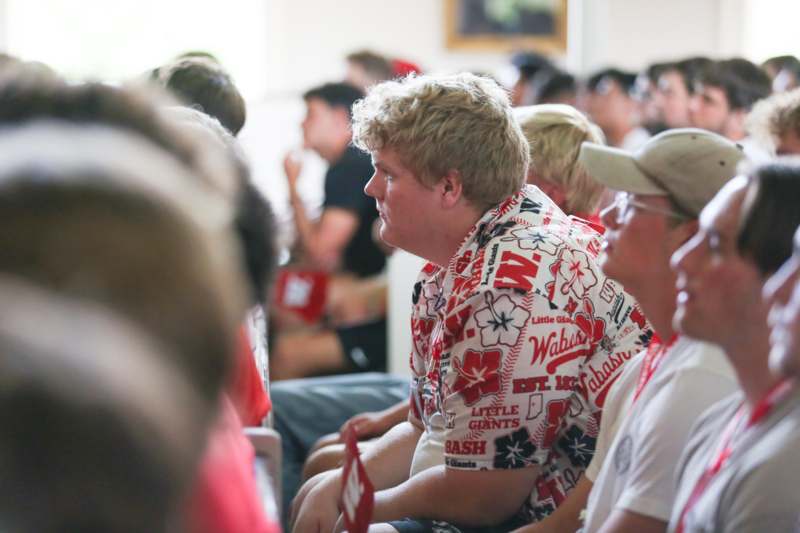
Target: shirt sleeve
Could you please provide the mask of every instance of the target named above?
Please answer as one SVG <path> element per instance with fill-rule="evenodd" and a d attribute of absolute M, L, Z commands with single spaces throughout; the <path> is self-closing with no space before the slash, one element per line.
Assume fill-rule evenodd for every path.
<path fill-rule="evenodd" d="M 442 352 L 442 408 L 445 420 L 445 462 L 448 467 L 467 469 L 501 469 L 520 468 L 544 463 L 569 411 L 577 380 L 578 359 L 585 354 L 585 337 L 564 312 L 552 309 L 547 299 L 540 295 L 507 289 L 488 288 L 474 295 L 448 313 L 445 323 L 444 348 Z"/>

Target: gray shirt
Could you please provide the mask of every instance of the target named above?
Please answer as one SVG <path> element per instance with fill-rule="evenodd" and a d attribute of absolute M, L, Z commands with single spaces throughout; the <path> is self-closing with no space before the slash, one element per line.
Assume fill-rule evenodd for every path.
<path fill-rule="evenodd" d="M 795 390 L 761 422 L 746 431 L 736 430 L 731 443 L 732 453 L 727 462 L 711 481 L 686 517 L 684 532 L 768 532 L 773 533 L 799 531 L 800 493 L 797 484 L 800 477 L 800 391 Z M 684 507 L 701 475 L 720 450 L 720 439 L 742 403 L 743 395 L 739 392 L 715 404 L 698 419 L 677 469 L 677 494 L 668 530 L 675 531 Z"/>
<path fill-rule="evenodd" d="M 649 381 L 620 424 L 617 434 L 596 479 L 588 500 L 584 532 L 590 533 L 598 532 L 616 509 L 639 514 L 667 523 L 670 517 L 675 495 L 674 469 L 688 441 L 691 429 L 707 408 L 738 390 L 733 369 L 722 351 L 716 346 L 681 336 L 669 350 Z M 620 379 L 628 379 L 625 375 L 626 369 Z"/>

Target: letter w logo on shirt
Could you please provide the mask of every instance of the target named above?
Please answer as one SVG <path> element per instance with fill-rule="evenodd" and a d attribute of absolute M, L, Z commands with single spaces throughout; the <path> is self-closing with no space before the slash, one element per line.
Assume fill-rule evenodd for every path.
<path fill-rule="evenodd" d="M 502 253 L 501 258 L 501 263 L 497 271 L 494 286 L 498 288 L 502 288 L 521 289 L 527 291 L 531 290 L 533 285 L 532 280 L 536 277 L 541 259 L 541 255 L 534 253 L 532 259 L 528 258 L 507 250 Z"/>

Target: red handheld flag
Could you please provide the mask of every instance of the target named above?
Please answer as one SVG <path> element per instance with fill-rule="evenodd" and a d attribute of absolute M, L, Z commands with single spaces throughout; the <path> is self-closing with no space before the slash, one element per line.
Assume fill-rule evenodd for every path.
<path fill-rule="evenodd" d="M 286 309 L 298 314 L 304 320 L 309 323 L 313 323 L 320 319 L 324 310 L 329 279 L 327 273 L 321 272 L 296 270 L 287 268 L 279 271 L 276 278 L 274 294 L 275 303 L 282 309 Z"/>
<path fill-rule="evenodd" d="M 341 505 L 345 527 L 349 533 L 366 533 L 371 522 L 374 504 L 374 488 L 368 477 L 365 469 L 360 460 L 356 434 L 350 427 L 345 434 L 345 457 L 343 471 L 343 481 L 341 496 Z"/>

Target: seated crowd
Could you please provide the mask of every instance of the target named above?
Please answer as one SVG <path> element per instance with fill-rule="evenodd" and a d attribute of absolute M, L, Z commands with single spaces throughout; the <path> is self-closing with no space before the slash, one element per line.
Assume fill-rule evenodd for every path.
<path fill-rule="evenodd" d="M 374 489 L 369 532 L 586 532 L 795 531 L 800 523 L 800 495 L 791 488 L 800 471 L 800 321 L 800 157 L 800 61 L 784 55 L 759 66 L 745 60 L 695 57 L 653 65 L 637 74 L 610 67 L 579 80 L 536 53 L 512 58 L 519 77 L 507 91 L 490 77 L 468 73 L 424 75 L 410 62 L 363 51 L 350 54 L 342 78 L 304 92 L 303 146 L 327 161 L 323 201 L 318 218 L 299 192 L 303 156 L 292 151 L 283 161 L 296 242 L 286 263 L 278 268 L 278 227 L 236 137 L 246 122 L 246 104 L 224 67 L 209 53 L 189 52 L 122 86 L 66 81 L 46 66 L 5 56 L 0 64 L 0 414 L 0 530 L 12 532 L 331 532 L 352 525 L 351 463 L 343 465 L 346 437 L 358 439 L 363 472 Z M 410 296 L 410 380 L 387 375 L 387 257 L 397 248 L 426 260 Z M 273 424 L 282 442 L 270 457 L 273 489 L 264 484 L 259 432 Z"/>

